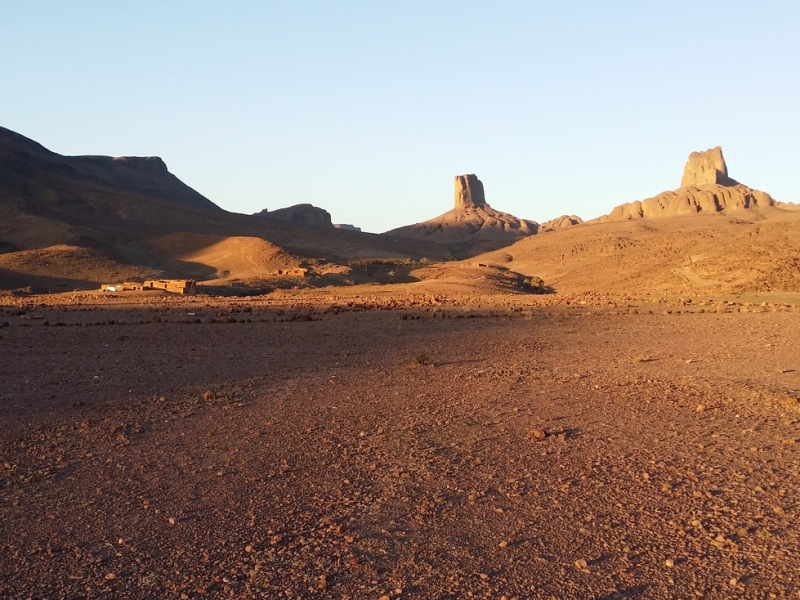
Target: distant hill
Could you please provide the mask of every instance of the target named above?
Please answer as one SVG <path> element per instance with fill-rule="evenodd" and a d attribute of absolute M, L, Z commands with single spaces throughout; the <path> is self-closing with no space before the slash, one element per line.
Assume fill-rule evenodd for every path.
<path fill-rule="evenodd" d="M 680 187 L 645 200 L 622 204 L 603 217 L 580 225 L 578 217 L 564 217 L 542 225 L 540 232 L 547 228 L 553 232 L 522 240 L 502 250 L 481 255 L 473 259 L 488 264 L 500 264 L 517 272 L 543 278 L 547 284 L 562 292 L 614 292 L 682 294 L 718 292 L 725 293 L 800 291 L 800 205 L 776 202 L 768 193 L 750 188 L 730 178 L 721 147 L 702 152 L 693 152 L 686 163 Z"/>
<path fill-rule="evenodd" d="M 704 213 L 715 213 L 773 206 L 775 202 L 769 194 L 748 187 L 729 177 L 727 166 L 719 146 L 704 152 L 692 152 L 686 164 L 681 181 L 681 187 L 674 191 L 666 191 L 652 198 L 619 205 L 599 221 L 607 221 L 644 218 L 648 219 Z"/>
<path fill-rule="evenodd" d="M 536 234 L 539 227 L 538 223 L 495 210 L 486 203 L 483 184 L 474 174 L 455 176 L 455 205 L 453 209 L 439 216 L 424 222 L 391 230 L 386 234 L 408 239 L 431 241 L 442 245 L 455 254 L 468 255 L 483 251 L 505 246 L 520 238 Z"/>
<path fill-rule="evenodd" d="M 800 212 L 779 207 L 767 207 L 740 211 L 656 219 L 625 219 L 590 223 L 524 239 L 507 248 L 475 257 L 473 261 L 501 265 L 525 275 L 540 277 L 558 292 L 614 292 L 672 294 L 800 291 Z"/>
<path fill-rule="evenodd" d="M 265 209 L 253 215 L 264 218 L 277 219 L 299 225 L 318 227 L 330 228 L 334 227 L 330 213 L 324 209 L 316 207 L 311 204 L 299 204 L 284 208 L 276 209 L 272 211 Z"/>
<path fill-rule="evenodd" d="M 310 228 L 294 219 L 266 218 L 227 212 L 171 174 L 163 160 L 155 157 L 62 156 L 17 133 L 0 127 L 0 290 L 28 286 L 38 289 L 67 289 L 91 287 L 109 279 L 163 276 L 223 279 L 270 277 L 280 265 L 293 266 L 303 262 L 322 264 L 372 258 L 444 258 L 445 250 L 436 245 L 332 227 L 328 212 L 312 206 L 316 214 L 328 215 L 323 228 Z M 298 207 L 273 211 L 285 215 Z"/>

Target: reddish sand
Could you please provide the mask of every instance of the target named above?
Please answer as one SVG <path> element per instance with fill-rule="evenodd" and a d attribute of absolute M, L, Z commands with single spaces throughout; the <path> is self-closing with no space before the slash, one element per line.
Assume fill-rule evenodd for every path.
<path fill-rule="evenodd" d="M 765 306 L 744 305 L 745 300 L 663 299 L 502 296 L 449 300 L 431 295 L 334 298 L 329 291 L 238 301 L 166 298 L 88 305 L 60 296 L 9 300 L 0 318 L 0 596 L 6 598 L 464 598 L 782 598 L 800 593 L 798 529 L 800 412 L 799 308 L 772 300 Z"/>

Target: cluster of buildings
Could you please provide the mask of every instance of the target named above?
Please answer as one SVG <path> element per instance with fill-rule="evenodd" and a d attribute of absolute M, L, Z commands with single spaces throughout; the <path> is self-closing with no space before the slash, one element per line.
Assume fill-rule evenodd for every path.
<path fill-rule="evenodd" d="M 106 292 L 121 292 L 151 290 L 163 290 L 171 293 L 180 294 L 196 294 L 196 281 L 189 279 L 159 279 L 157 280 L 147 280 L 143 282 L 135 282 L 111 283 L 101 285 L 101 291 Z M 307 276 L 308 269 L 300 267 L 287 267 L 273 271 L 272 276 L 294 277 L 303 278 Z"/>
<path fill-rule="evenodd" d="M 173 293 L 182 294 L 196 294 L 196 283 L 194 280 L 174 279 L 162 279 L 160 280 L 147 280 L 142 283 L 138 282 L 131 282 L 103 284 L 100 291 L 111 292 L 140 291 L 145 290 L 158 289 Z"/>

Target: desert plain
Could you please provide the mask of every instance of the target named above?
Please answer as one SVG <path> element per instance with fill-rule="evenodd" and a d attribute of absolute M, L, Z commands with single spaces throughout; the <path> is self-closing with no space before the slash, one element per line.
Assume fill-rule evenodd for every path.
<path fill-rule="evenodd" d="M 731 179 L 720 147 L 689 155 L 679 189 L 621 205 L 591 222 L 569 214 L 540 224 L 494 209 L 475 174 L 455 176 L 453 209 L 431 219 L 376 235 L 333 221 L 326 209 L 304 204 L 246 215 L 226 211 L 176 178 L 159 157 L 61 156 L 14 132 L 0 127 L 0 597 L 18 599 L 172 598 L 401 599 L 707 599 L 800 597 L 800 455 L 800 208 Z M 171 294 L 147 282 L 190 293 Z"/>
<path fill-rule="evenodd" d="M 148 296 L 107 299 L 91 293 L 6 299 L 0 315 L 0 421 L 0 596 L 9 598 L 735 598 L 786 598 L 800 595 L 797 527 L 800 425 L 799 302 L 798 297 L 476 294 L 390 293 L 367 286 L 339 291 L 291 291 L 250 298 Z"/>

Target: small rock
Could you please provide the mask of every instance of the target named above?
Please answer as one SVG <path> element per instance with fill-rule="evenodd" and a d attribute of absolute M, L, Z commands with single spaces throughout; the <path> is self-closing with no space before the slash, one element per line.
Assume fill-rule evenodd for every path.
<path fill-rule="evenodd" d="M 202 396 L 205 401 L 212 401 L 216 399 L 216 395 L 214 391 L 210 390 L 206 390 L 203 394 Z"/>
<path fill-rule="evenodd" d="M 698 404 L 695 410 L 697 413 L 702 412 L 705 410 L 705 406 L 702 404 Z"/>
<path fill-rule="evenodd" d="M 798 399 L 793 396 L 788 394 L 784 394 L 778 398 L 778 403 L 783 406 L 795 406 L 799 404 Z"/>
<path fill-rule="evenodd" d="M 506 541 L 502 541 L 499 543 L 499 547 L 504 548 L 505 548 L 508 546 L 508 542 Z"/>
<path fill-rule="evenodd" d="M 168 523 L 171 525 L 175 525 L 176 521 L 174 518 L 170 517 L 168 520 Z"/>
<path fill-rule="evenodd" d="M 574 562 L 576 568 L 581 569 L 585 569 L 589 566 L 588 565 L 587 561 L 583 559 L 579 559 Z"/>
<path fill-rule="evenodd" d="M 114 580 L 116 579 L 116 575 L 113 573 L 109 573 L 105 575 L 105 579 L 108 580 Z"/>
<path fill-rule="evenodd" d="M 665 566 L 668 568 L 673 568 L 675 565 L 675 563 L 673 559 L 667 559 L 665 562 Z"/>
<path fill-rule="evenodd" d="M 530 431 L 530 438 L 535 439 L 544 439 L 547 435 L 545 431 L 539 429 L 535 429 Z"/>

